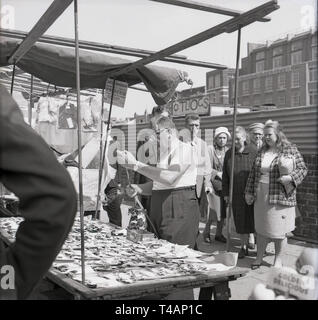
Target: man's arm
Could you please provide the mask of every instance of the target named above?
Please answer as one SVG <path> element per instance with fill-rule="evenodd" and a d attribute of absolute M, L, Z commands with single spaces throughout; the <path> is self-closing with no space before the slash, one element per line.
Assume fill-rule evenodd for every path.
<path fill-rule="evenodd" d="M 137 172 L 145 176 L 154 181 L 161 183 L 170 185 L 174 183 L 178 178 L 182 176 L 187 169 L 191 166 L 189 159 L 184 159 L 185 163 L 178 164 L 174 163 L 169 166 L 168 169 L 164 169 L 147 165 L 136 160 L 134 156 L 130 152 L 124 151 L 118 151 L 117 155 L 118 157 L 118 163 L 127 168 L 132 169 Z"/>
<path fill-rule="evenodd" d="M 63 244 L 72 225 L 76 211 L 76 195 L 74 187 L 69 175 L 63 166 L 58 163 L 53 153 L 41 137 L 28 125 L 24 122 L 22 114 L 17 105 L 4 87 L 0 85 L 0 179 L 7 189 L 15 193 L 20 202 L 19 211 L 25 220 L 21 224 L 16 234 L 16 241 L 12 246 L 8 247 L 2 256 L 0 264 L 9 264 L 14 266 L 17 295 L 18 299 L 26 299 L 34 287 L 47 272 Z"/>
<path fill-rule="evenodd" d="M 126 189 L 127 192 L 130 197 L 132 197 L 137 194 L 135 193 L 146 196 L 151 196 L 152 194 L 153 182 L 151 181 L 148 182 L 143 184 L 131 184 L 129 188 L 129 186 L 127 186 L 128 190 Z"/>
<path fill-rule="evenodd" d="M 185 171 L 189 168 L 190 164 L 183 164 L 177 165 L 175 164 L 171 166 L 170 165 L 168 169 L 163 169 L 147 165 L 140 162 L 137 162 L 135 169 L 138 173 L 142 174 L 147 177 L 153 180 L 161 183 L 170 185 L 174 183 L 179 177 L 183 175 Z"/>

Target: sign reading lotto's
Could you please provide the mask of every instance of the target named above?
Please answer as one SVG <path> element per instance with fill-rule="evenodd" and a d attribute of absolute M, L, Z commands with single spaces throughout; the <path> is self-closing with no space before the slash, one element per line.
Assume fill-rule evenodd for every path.
<path fill-rule="evenodd" d="M 113 94 L 113 105 L 115 105 L 119 107 L 124 108 L 127 93 L 128 85 L 127 83 L 115 80 L 115 88 Z M 104 101 L 109 104 L 111 103 L 111 99 L 113 87 L 113 79 L 107 79 L 105 88 Z"/>
<path fill-rule="evenodd" d="M 190 113 L 196 113 L 200 115 L 208 115 L 210 110 L 209 99 L 208 95 L 201 95 L 197 96 L 193 96 L 186 99 L 179 99 L 171 102 L 170 106 L 172 114 L 174 117 L 183 116 Z"/>

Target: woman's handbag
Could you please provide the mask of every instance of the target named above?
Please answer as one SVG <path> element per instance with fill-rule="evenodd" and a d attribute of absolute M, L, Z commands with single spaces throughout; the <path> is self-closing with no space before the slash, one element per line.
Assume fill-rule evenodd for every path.
<path fill-rule="evenodd" d="M 281 176 L 290 174 L 294 171 L 295 167 L 295 160 L 293 156 L 291 155 L 281 155 L 278 159 L 278 164 L 279 172 Z M 295 186 L 292 181 L 290 183 L 283 185 L 287 196 L 289 196 L 295 190 Z"/>
<path fill-rule="evenodd" d="M 280 174 L 281 175 L 287 175 L 291 173 L 294 170 L 295 166 L 295 160 L 293 156 L 291 155 L 283 155 L 278 158 L 278 166 Z"/>
<path fill-rule="evenodd" d="M 219 176 L 215 176 L 215 178 L 211 181 L 212 183 L 213 188 L 215 192 L 218 196 L 221 196 L 222 194 L 222 181 L 220 177 Z"/>

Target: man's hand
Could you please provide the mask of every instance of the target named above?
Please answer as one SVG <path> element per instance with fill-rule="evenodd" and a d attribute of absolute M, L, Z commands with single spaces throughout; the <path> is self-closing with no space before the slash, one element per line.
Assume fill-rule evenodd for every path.
<path fill-rule="evenodd" d="M 229 196 L 224 196 L 224 200 L 227 206 L 229 205 Z"/>
<path fill-rule="evenodd" d="M 141 194 L 142 193 L 142 189 L 136 184 L 131 184 L 131 185 L 126 187 L 126 193 L 129 197 L 133 198 L 134 197 L 138 194 Z"/>
<path fill-rule="evenodd" d="M 254 198 L 254 196 L 247 194 L 245 194 L 245 200 L 248 205 L 254 204 L 253 203 L 255 199 Z"/>
<path fill-rule="evenodd" d="M 277 181 L 283 184 L 283 185 L 287 185 L 288 183 L 292 182 L 292 177 L 289 175 L 284 175 L 280 177 Z"/>
<path fill-rule="evenodd" d="M 217 175 L 222 181 L 222 172 L 218 172 Z"/>
<path fill-rule="evenodd" d="M 207 187 L 206 186 L 205 191 L 208 195 L 208 193 L 213 193 L 214 191 L 212 187 Z"/>
<path fill-rule="evenodd" d="M 125 150 L 123 151 L 118 150 L 117 153 L 117 155 L 118 163 L 126 168 L 130 169 L 134 169 L 134 166 L 137 165 L 137 161 L 135 157 L 129 152 Z"/>

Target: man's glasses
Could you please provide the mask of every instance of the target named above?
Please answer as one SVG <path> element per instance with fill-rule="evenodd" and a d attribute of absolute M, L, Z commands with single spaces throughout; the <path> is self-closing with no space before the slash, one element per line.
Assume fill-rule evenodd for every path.
<path fill-rule="evenodd" d="M 166 128 L 161 128 L 163 129 L 159 129 L 155 131 L 156 135 L 159 136 L 160 136 L 161 132 L 162 132 L 168 129 Z"/>

